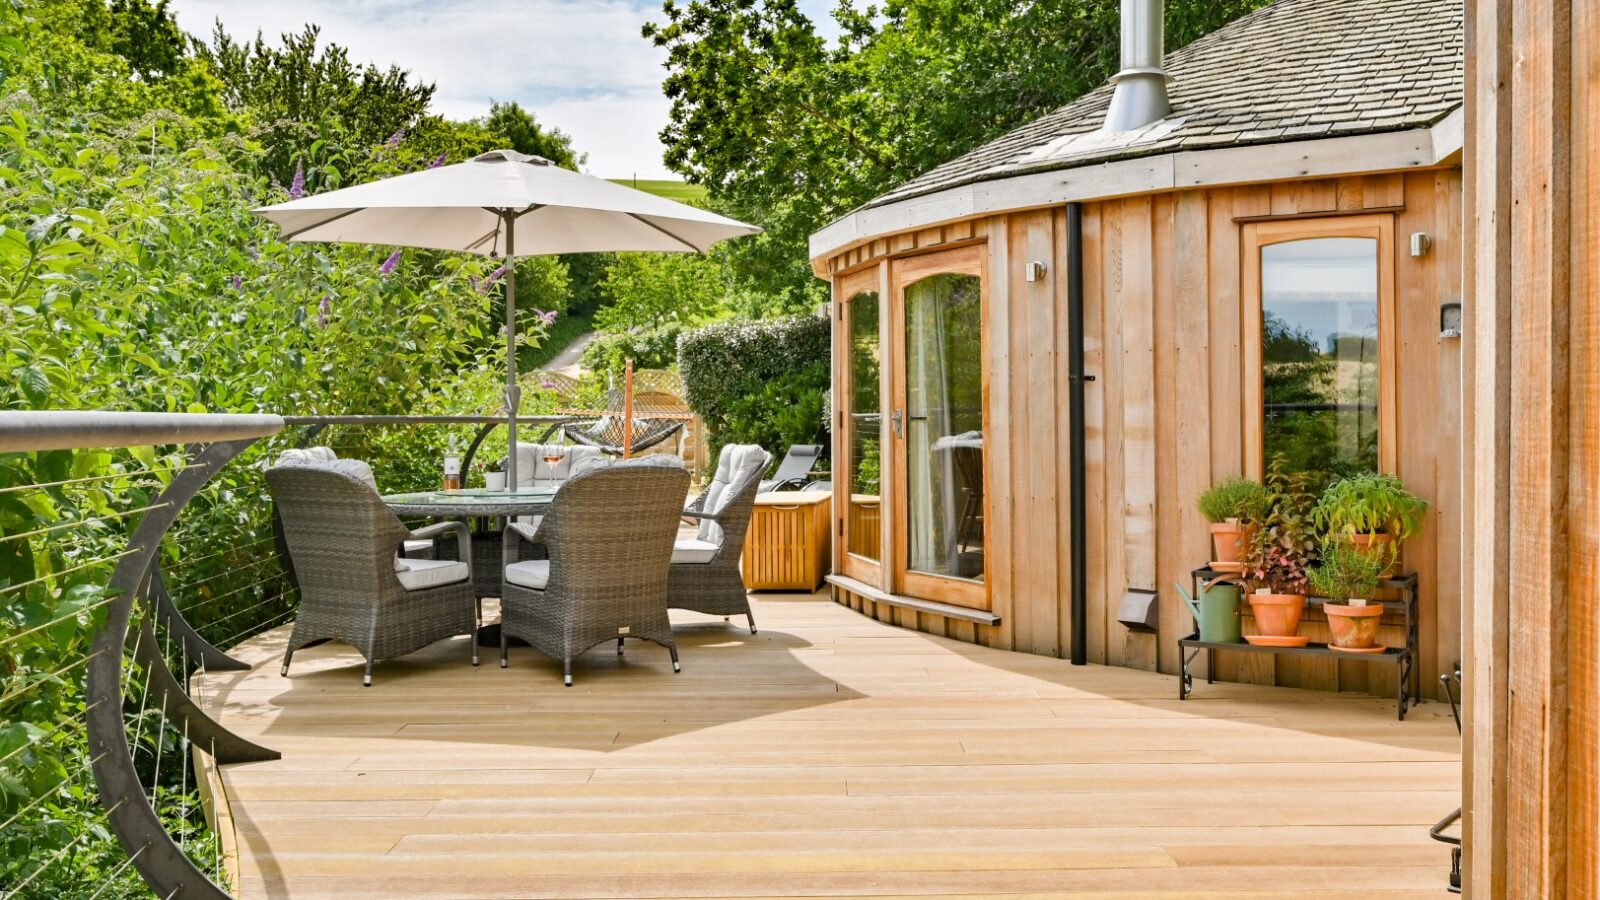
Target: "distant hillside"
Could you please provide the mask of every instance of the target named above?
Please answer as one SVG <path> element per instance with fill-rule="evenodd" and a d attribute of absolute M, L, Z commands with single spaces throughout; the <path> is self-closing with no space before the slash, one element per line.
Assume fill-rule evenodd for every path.
<path fill-rule="evenodd" d="M 706 195 L 705 187 L 674 180 L 657 180 L 622 178 L 611 179 L 611 181 L 628 186 L 676 201 L 694 203 L 701 201 Z"/>

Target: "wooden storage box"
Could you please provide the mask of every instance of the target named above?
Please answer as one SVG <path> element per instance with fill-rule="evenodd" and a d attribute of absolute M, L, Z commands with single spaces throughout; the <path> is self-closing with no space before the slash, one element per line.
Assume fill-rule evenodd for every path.
<path fill-rule="evenodd" d="M 743 579 L 747 588 L 753 590 L 818 590 L 828 572 L 831 553 L 831 494 L 824 492 L 776 492 L 757 495 L 743 554 Z"/>

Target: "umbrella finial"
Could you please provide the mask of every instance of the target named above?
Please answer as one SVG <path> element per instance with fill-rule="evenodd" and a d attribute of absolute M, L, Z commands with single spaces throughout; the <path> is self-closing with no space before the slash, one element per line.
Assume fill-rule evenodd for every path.
<path fill-rule="evenodd" d="M 487 152 L 473 158 L 472 162 L 520 162 L 532 165 L 548 166 L 553 165 L 552 161 L 541 156 L 525 154 L 509 149 L 500 149 Z"/>

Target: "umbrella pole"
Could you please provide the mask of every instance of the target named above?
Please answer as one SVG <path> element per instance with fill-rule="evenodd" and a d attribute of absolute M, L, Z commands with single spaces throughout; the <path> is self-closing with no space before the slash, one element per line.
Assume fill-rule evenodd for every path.
<path fill-rule="evenodd" d="M 514 242 L 515 218 L 509 214 L 504 214 L 506 228 L 505 277 L 506 285 L 505 292 L 507 356 L 507 379 L 506 398 L 508 413 L 508 452 L 507 491 L 515 491 L 518 487 L 517 418 L 520 405 L 520 388 L 517 382 L 516 335 L 515 304 L 515 267 Z"/>

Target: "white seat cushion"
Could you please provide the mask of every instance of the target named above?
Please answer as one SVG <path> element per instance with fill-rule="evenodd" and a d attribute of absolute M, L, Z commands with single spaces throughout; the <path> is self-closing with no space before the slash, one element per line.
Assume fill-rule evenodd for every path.
<path fill-rule="evenodd" d="M 412 591 L 441 586 L 466 581 L 470 576 L 470 569 L 467 564 L 458 561 L 409 559 L 404 561 L 405 571 L 396 571 L 396 577 L 404 588 Z"/>
<path fill-rule="evenodd" d="M 544 590 L 548 583 L 550 568 L 550 560 L 525 560 L 505 567 L 505 580 L 512 584 L 535 590 Z"/>
<path fill-rule="evenodd" d="M 708 541 L 692 538 L 676 540 L 671 560 L 672 564 L 696 564 L 707 563 L 714 559 L 719 549 L 719 545 Z"/>

